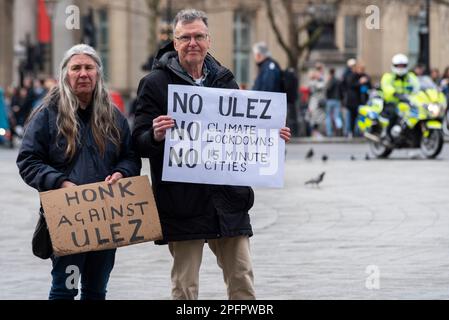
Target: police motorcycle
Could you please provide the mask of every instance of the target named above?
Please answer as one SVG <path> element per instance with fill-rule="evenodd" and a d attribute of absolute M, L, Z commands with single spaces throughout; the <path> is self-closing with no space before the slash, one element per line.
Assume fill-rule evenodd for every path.
<path fill-rule="evenodd" d="M 444 142 L 442 121 L 446 113 L 446 99 L 443 93 L 439 91 L 436 85 L 422 85 L 421 90 L 408 96 L 397 103 L 398 120 L 396 124 L 391 127 L 390 135 L 393 140 L 388 139 L 386 132 L 389 123 L 389 119 L 382 116 L 381 113 L 383 109 L 384 103 L 382 92 L 378 90 L 374 90 L 370 92 L 370 97 L 367 104 L 359 107 L 358 126 L 362 133 L 369 141 L 371 152 L 378 158 L 385 158 L 389 156 L 394 149 L 407 148 L 419 148 L 424 156 L 429 159 L 434 158 L 441 152 Z"/>

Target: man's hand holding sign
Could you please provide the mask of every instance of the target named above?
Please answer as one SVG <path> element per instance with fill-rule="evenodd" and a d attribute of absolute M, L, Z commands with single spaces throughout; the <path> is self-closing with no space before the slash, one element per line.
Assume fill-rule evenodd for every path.
<path fill-rule="evenodd" d="M 173 128 L 175 124 L 174 120 L 170 116 L 166 115 L 161 115 L 153 120 L 153 125 L 154 139 L 159 142 L 163 141 L 165 138 L 166 133 L 167 129 Z"/>

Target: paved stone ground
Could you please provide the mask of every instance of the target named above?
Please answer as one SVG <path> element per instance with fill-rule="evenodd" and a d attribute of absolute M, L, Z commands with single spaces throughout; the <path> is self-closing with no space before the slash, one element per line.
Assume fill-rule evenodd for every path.
<path fill-rule="evenodd" d="M 396 152 L 391 160 L 363 160 L 368 149 L 364 144 L 341 144 L 312 145 L 296 144 L 288 146 L 285 189 L 256 189 L 256 206 L 250 211 L 255 233 L 251 241 L 258 299 L 447 299 L 449 295 L 449 222 L 448 201 L 449 177 L 447 144 L 442 157 L 434 161 L 411 159 L 407 152 Z M 37 218 L 38 194 L 21 181 L 15 165 L 16 152 L 0 148 L 0 299 L 46 299 L 50 282 L 50 261 L 44 261 L 34 257 L 31 252 L 30 240 Z M 109 299 L 170 299 L 170 257 L 167 247 L 145 243 L 119 249 L 109 287 Z M 205 247 L 200 283 L 200 299 L 226 299 L 221 273 L 209 249 Z M 321 188 L 306 187 L 303 182 L 323 171 L 327 172 Z M 317 158 L 310 161 L 304 160 L 304 153 L 313 146 Z M 367 289 L 366 282 L 379 285 L 379 289 Z M 330 157 L 325 164 L 319 159 L 324 152 Z M 379 274 L 379 282 L 368 281 Z M 358 159 L 351 162 L 350 155 Z M 369 270 L 376 270 L 375 274 L 369 274 Z M 148 173 L 146 164 L 143 173 Z"/>

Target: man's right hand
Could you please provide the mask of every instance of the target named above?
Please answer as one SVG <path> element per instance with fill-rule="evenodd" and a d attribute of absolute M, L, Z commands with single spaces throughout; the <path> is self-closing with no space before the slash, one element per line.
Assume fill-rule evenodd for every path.
<path fill-rule="evenodd" d="M 165 138 L 166 130 L 170 128 L 174 127 L 174 121 L 170 116 L 166 115 L 161 115 L 153 120 L 153 125 L 154 139 L 158 142 L 162 142 Z"/>

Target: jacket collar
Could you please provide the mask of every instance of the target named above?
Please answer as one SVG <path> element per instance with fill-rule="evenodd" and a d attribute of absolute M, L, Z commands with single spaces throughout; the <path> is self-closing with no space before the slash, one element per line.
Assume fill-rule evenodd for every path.
<path fill-rule="evenodd" d="M 263 65 L 271 61 L 270 57 L 266 57 L 266 58 L 258 63 L 257 64 L 257 65 L 259 68 Z"/>

